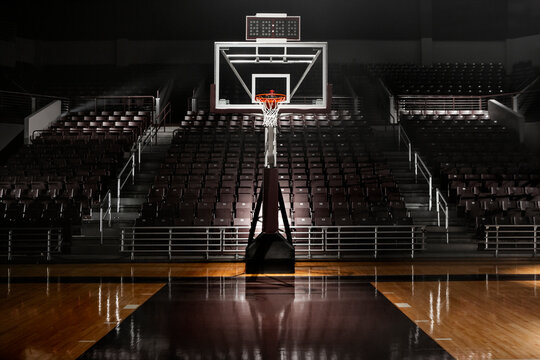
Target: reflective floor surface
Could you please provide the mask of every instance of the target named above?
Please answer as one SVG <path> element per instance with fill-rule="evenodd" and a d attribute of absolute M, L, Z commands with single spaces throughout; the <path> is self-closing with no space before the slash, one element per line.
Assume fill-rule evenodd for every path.
<path fill-rule="evenodd" d="M 540 261 L 461 261 L 405 262 L 327 262 L 297 263 L 295 276 L 245 276 L 242 263 L 172 264 L 98 264 L 0 265 L 0 359 L 169 359 L 418 359 L 540 359 L 540 291 L 537 286 Z"/>
<path fill-rule="evenodd" d="M 351 280 L 341 280 L 321 278 L 288 278 L 256 277 L 181 281 L 176 281 L 164 287 L 129 317 L 83 355 L 81 359 L 305 359 L 451 359 L 452 357 L 370 284 Z"/>
<path fill-rule="evenodd" d="M 129 316 L 137 307 L 157 292 L 164 284 L 102 283 L 65 283 L 44 281 L 40 283 L 3 283 L 1 287 L 2 291 L 0 298 L 0 359 L 13 360 L 23 359 L 30 360 L 75 359 Z"/>
<path fill-rule="evenodd" d="M 530 261 L 524 261 L 496 260 L 490 260 L 422 261 L 385 261 L 347 262 L 348 261 L 331 262 L 327 261 L 297 262 L 294 276 L 385 276 L 394 275 L 403 276 L 432 275 L 500 275 L 535 274 L 540 275 L 540 262 L 535 259 Z M 222 277 L 245 276 L 245 265 L 240 262 L 216 263 L 207 263 L 114 263 L 94 264 L 90 266 L 83 264 L 0 264 L 0 275 L 4 277 L 32 277 L 36 278 L 53 277 L 98 277 L 102 278 L 111 277 L 151 277 L 155 278 L 196 277 Z"/>
<path fill-rule="evenodd" d="M 380 282 L 375 285 L 381 293 L 395 304 L 407 304 L 408 306 L 400 308 L 408 317 L 456 358 L 461 359 L 540 359 L 540 290 L 536 281 L 495 281 L 487 279 L 483 281 L 450 281 Z"/>

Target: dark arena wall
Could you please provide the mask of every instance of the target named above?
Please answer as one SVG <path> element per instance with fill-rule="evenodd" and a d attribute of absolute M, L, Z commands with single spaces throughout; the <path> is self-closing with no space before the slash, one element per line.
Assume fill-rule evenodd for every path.
<path fill-rule="evenodd" d="M 48 2 L 21 1 L 8 5 L 11 9 L 3 14 L 0 63 L 10 67 L 18 63 L 38 65 L 84 65 L 107 64 L 118 66 L 137 64 L 178 64 L 211 62 L 211 43 L 215 40 L 235 41 L 244 39 L 244 16 L 258 12 L 285 12 L 302 16 L 302 40 L 307 41 L 329 41 L 332 49 L 330 62 L 404 62 L 428 64 L 432 62 L 500 62 L 511 65 L 520 61 L 540 62 L 534 35 L 540 34 L 539 5 L 533 0 L 510 1 L 506 0 L 461 0 L 449 2 L 420 0 L 353 1 L 339 0 L 334 2 L 301 0 L 293 2 L 281 1 L 261 5 L 246 1 L 227 2 L 207 1 L 193 3 L 166 1 L 158 5 L 140 0 L 132 2 L 127 7 L 122 1 L 66 2 L 57 0 Z"/>
<path fill-rule="evenodd" d="M 539 243 L 540 212 L 540 0 L 198 0 L 38 0 L 2 1 L 0 16 L 0 360 L 57 359 L 322 359 L 418 360 L 540 359 Z M 302 44 L 284 45 L 285 38 L 294 40 L 300 27 Z M 245 44 L 247 28 L 262 39 Z M 255 25 L 246 27 L 246 16 L 253 15 Z"/>

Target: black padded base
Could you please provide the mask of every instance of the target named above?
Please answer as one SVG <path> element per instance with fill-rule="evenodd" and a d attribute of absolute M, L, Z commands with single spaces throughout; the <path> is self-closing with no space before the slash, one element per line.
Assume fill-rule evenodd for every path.
<path fill-rule="evenodd" d="M 270 234 L 262 233 L 246 248 L 246 255 L 245 259 L 246 265 L 246 273 L 251 274 L 276 273 L 294 273 L 295 263 L 295 255 L 294 248 L 281 234 L 277 233 Z"/>

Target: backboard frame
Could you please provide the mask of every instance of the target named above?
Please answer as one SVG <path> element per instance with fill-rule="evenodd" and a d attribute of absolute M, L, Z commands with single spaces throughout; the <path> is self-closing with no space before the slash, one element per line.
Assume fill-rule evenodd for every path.
<path fill-rule="evenodd" d="M 212 112 L 219 113 L 247 113 L 260 112 L 260 106 L 255 100 L 253 80 L 251 90 L 235 68 L 235 63 L 264 64 L 282 64 L 305 63 L 307 68 L 297 84 L 290 84 L 287 102 L 281 105 L 282 113 L 301 112 L 326 112 L 330 111 L 332 92 L 332 87 L 328 83 L 328 42 L 285 42 L 267 41 L 245 42 L 214 42 L 214 82 L 211 87 L 210 102 Z M 251 103 L 244 103 L 231 104 L 220 100 L 220 75 L 221 70 L 220 63 L 222 56 L 242 86 L 251 99 Z M 319 59 L 322 63 L 321 86 L 321 98 L 309 104 L 289 103 L 294 97 L 296 91 L 313 66 Z M 315 54 L 305 54 L 287 53 L 288 48 L 303 48 L 316 50 Z M 243 53 L 228 54 L 227 51 L 231 48 L 247 50 Z M 261 49 L 273 49 L 271 54 L 259 51 Z M 288 74 L 273 74 L 278 78 Z M 263 74 L 265 70 L 261 70 L 258 74 Z M 281 50 L 280 54 L 275 52 Z"/>

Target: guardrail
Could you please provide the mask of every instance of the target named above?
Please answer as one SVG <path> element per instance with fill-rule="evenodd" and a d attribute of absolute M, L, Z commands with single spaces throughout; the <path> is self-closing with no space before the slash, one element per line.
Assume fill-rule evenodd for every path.
<path fill-rule="evenodd" d="M 157 145 L 157 132 L 163 127 L 165 131 L 165 124 L 167 119 L 170 119 L 171 111 L 170 103 L 168 103 L 160 112 L 155 123 L 151 125 L 144 135 L 139 136 L 136 142 L 132 147 L 130 156 L 117 176 L 117 212 L 120 212 L 121 200 L 121 191 L 131 176 L 131 183 L 134 184 L 135 178 L 135 170 L 138 164 L 140 169 L 141 157 L 141 153 L 148 144 L 152 142 L 154 138 Z"/>
<path fill-rule="evenodd" d="M 423 250 L 425 239 L 425 228 L 421 226 L 381 225 L 371 226 L 331 226 L 325 227 L 311 226 L 307 227 L 291 226 L 293 242 L 297 259 L 341 259 L 346 257 L 350 258 L 367 253 L 377 257 L 380 252 L 394 252 L 398 251 L 410 253 L 410 257 L 414 258 L 415 252 Z M 123 228 L 121 234 L 121 252 L 129 255 L 131 260 L 135 260 L 136 256 L 166 256 L 170 259 L 174 258 L 185 259 L 243 259 L 248 240 L 250 228 L 241 226 L 229 227 L 197 227 L 143 227 Z"/>
<path fill-rule="evenodd" d="M 515 92 L 510 93 L 504 93 L 498 94 L 477 96 L 459 95 L 399 95 L 397 99 L 399 111 L 424 110 L 487 110 L 487 104 L 490 99 L 494 99 L 510 107 L 512 106 L 513 96 L 519 93 Z"/>
<path fill-rule="evenodd" d="M 61 252 L 62 244 L 62 228 L 27 228 L 0 228 L 0 253 L 6 255 L 9 262 L 16 256 L 45 256 L 46 260 L 50 261 L 53 254 Z"/>
<path fill-rule="evenodd" d="M 165 125 L 168 118 L 170 121 L 171 111 L 171 107 L 169 102 L 160 112 L 154 123 L 146 130 L 144 134 L 139 136 L 137 140 L 132 147 L 129 157 L 121 170 L 118 174 L 116 180 L 116 211 L 120 212 L 122 190 L 131 177 L 131 183 L 134 184 L 135 180 L 135 176 L 137 165 L 140 169 L 142 151 L 154 141 L 157 145 L 157 137 L 158 131 L 163 127 L 165 131 Z M 109 219 L 109 227 L 112 217 L 112 200 L 111 189 L 105 195 L 99 206 L 100 216 L 100 227 L 101 241 L 103 241 L 103 222 L 108 215 Z"/>
<path fill-rule="evenodd" d="M 140 95 L 136 96 L 82 96 L 71 98 L 72 111 L 84 111 L 92 109 L 97 112 L 99 110 L 120 110 L 125 111 L 140 110 L 149 111 L 155 115 L 156 101 L 156 97 L 149 95 Z"/>
<path fill-rule="evenodd" d="M 0 90 L 0 110 L 4 113 L 16 113 L 21 115 L 21 121 L 28 115 L 33 113 L 48 104 L 54 100 L 61 100 L 61 109 L 63 112 L 69 110 L 70 106 L 70 101 L 67 97 L 62 97 L 31 93 Z"/>
<path fill-rule="evenodd" d="M 353 109 L 354 113 L 358 111 L 359 106 L 358 102 L 359 100 L 357 96 L 333 96 L 332 99 L 332 104 L 331 108 L 335 110 L 348 110 Z"/>
<path fill-rule="evenodd" d="M 132 152 L 128 160 L 120 172 L 117 176 L 117 212 L 121 211 L 120 210 L 121 198 L 121 191 L 131 176 L 131 183 L 134 184 L 135 178 L 135 169 L 136 165 L 135 154 L 136 153 Z M 124 179 L 124 173 L 126 174 Z"/>
<path fill-rule="evenodd" d="M 449 242 L 449 214 L 448 203 L 440 191 L 439 188 L 436 188 L 436 199 L 437 215 L 438 227 L 441 227 L 441 212 L 444 216 L 444 225 L 446 232 L 446 240 L 448 244 Z"/>
<path fill-rule="evenodd" d="M 495 256 L 498 256 L 500 251 L 531 251 L 534 257 L 537 254 L 538 240 L 539 233 L 538 232 L 539 225 L 485 225 L 484 244 L 484 250 L 495 250 Z"/>
<path fill-rule="evenodd" d="M 522 114 L 525 114 L 529 108 L 534 102 L 538 101 L 540 94 L 540 75 L 528 84 L 521 92 L 517 94 L 512 97 L 512 108 L 513 110 Z"/>
<path fill-rule="evenodd" d="M 388 113 L 390 117 L 390 123 L 393 124 L 397 124 L 398 122 L 398 114 L 395 97 L 385 84 L 383 80 L 381 78 L 377 78 L 381 89 L 384 94 L 385 99 L 388 103 Z"/>
<path fill-rule="evenodd" d="M 141 155 L 145 148 L 153 143 L 157 145 L 157 135 L 160 129 L 163 128 L 165 132 L 165 126 L 168 119 L 170 123 L 171 113 L 171 107 L 170 103 L 166 103 L 168 104 L 161 110 L 156 119 L 156 122 L 145 131 L 145 133 L 139 136 L 131 151 L 137 153 L 137 165 L 140 170 L 141 159 Z"/>
<path fill-rule="evenodd" d="M 99 209 L 99 225 L 101 237 L 101 244 L 103 244 L 103 222 L 107 216 L 109 217 L 108 222 L 109 227 L 111 225 L 112 215 L 112 201 L 111 190 L 109 189 L 105 195 L 103 200 L 100 202 Z"/>
<path fill-rule="evenodd" d="M 411 168 L 412 164 L 412 143 L 410 139 L 401 124 L 399 124 L 398 127 L 398 149 L 401 150 L 401 146 L 402 142 L 407 146 L 408 152 L 409 169 Z"/>
<path fill-rule="evenodd" d="M 415 180 L 418 181 L 418 173 L 420 173 L 428 183 L 429 199 L 429 211 L 433 210 L 432 209 L 433 195 L 433 177 L 431 173 L 424 162 L 421 158 L 419 154 L 415 150 L 414 155 Z"/>

